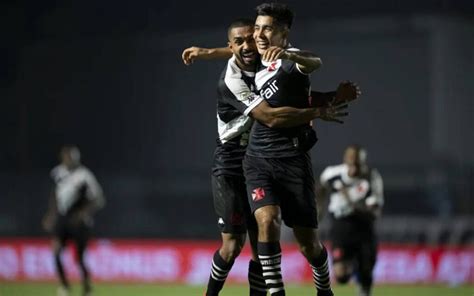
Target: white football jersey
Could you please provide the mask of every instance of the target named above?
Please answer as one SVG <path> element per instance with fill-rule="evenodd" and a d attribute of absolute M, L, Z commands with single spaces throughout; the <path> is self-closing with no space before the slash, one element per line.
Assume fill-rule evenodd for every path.
<path fill-rule="evenodd" d="M 99 206 L 103 205 L 105 201 L 102 189 L 100 185 L 93 174 L 89 169 L 82 165 L 73 170 L 69 170 L 62 164 L 55 167 L 51 172 L 51 176 L 56 185 L 55 188 L 57 207 L 60 214 L 65 215 L 80 197 L 81 191 L 85 186 L 85 197 L 90 200 L 94 200 Z"/>
<path fill-rule="evenodd" d="M 331 166 L 326 168 L 321 175 L 320 181 L 323 186 L 330 189 L 330 193 L 329 212 L 333 213 L 336 218 L 346 216 L 353 212 L 353 203 L 363 203 L 367 206 L 377 205 L 382 207 L 384 202 L 383 191 L 383 182 L 381 177 L 377 170 L 371 169 L 369 176 L 369 178 L 353 178 L 348 175 L 349 167 L 345 164 Z"/>

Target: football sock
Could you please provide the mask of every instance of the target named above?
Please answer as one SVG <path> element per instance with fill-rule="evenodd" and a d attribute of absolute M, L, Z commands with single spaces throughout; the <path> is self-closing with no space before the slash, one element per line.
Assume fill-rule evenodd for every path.
<path fill-rule="evenodd" d="M 326 249 L 323 245 L 323 248 L 319 255 L 310 262 L 313 276 L 313 280 L 317 290 L 319 296 L 333 295 L 330 285 L 330 278 L 328 266 L 328 254 Z"/>
<path fill-rule="evenodd" d="M 263 273 L 262 273 L 271 296 L 277 296 L 286 295 L 282 278 L 281 269 L 281 250 L 279 242 L 258 242 L 258 254 L 259 258 L 262 268 Z"/>
<path fill-rule="evenodd" d="M 222 288 L 224 284 L 228 274 L 233 265 L 234 261 L 226 262 L 220 255 L 218 249 L 214 254 L 212 262 L 212 266 L 207 288 L 207 291 L 205 295 L 209 296 L 213 296 L 218 295 Z"/>
<path fill-rule="evenodd" d="M 265 281 L 262 274 L 262 267 L 260 263 L 252 260 L 250 260 L 249 263 L 248 278 L 250 290 L 250 296 L 263 296 L 267 295 L 267 289 Z"/>

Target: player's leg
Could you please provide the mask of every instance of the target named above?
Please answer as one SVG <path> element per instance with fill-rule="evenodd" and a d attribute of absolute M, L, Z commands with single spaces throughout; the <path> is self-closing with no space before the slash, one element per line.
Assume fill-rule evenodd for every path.
<path fill-rule="evenodd" d="M 222 243 L 221 247 L 215 251 L 212 262 L 210 275 L 209 277 L 206 294 L 207 296 L 216 295 L 221 291 L 229 273 L 245 242 L 245 234 L 221 233 Z"/>
<path fill-rule="evenodd" d="M 90 233 L 90 227 L 89 227 L 83 223 L 80 223 L 75 230 L 74 237 L 75 242 L 76 246 L 76 255 L 78 262 L 81 274 L 83 295 L 86 296 L 90 295 L 92 288 L 91 284 L 90 275 L 85 260 L 85 254 Z"/>
<path fill-rule="evenodd" d="M 351 261 L 336 261 L 335 263 L 334 261 L 332 267 L 334 276 L 336 280 L 339 284 L 345 284 L 349 282 L 352 276 L 353 272 L 353 265 Z"/>
<path fill-rule="evenodd" d="M 67 278 L 61 256 L 63 251 L 65 247 L 68 236 L 67 222 L 65 217 L 59 216 L 56 221 L 53 230 L 52 248 L 55 264 L 57 276 L 59 277 L 60 282 L 60 286 L 57 291 L 58 296 L 65 296 L 69 295 L 70 287 L 69 282 Z"/>
<path fill-rule="evenodd" d="M 281 273 L 281 260 L 280 233 L 281 219 L 280 210 L 276 196 L 272 193 L 272 166 L 267 159 L 246 156 L 243 163 L 247 187 L 249 203 L 258 224 L 258 240 L 257 247 L 259 259 L 262 266 L 263 276 L 270 294 L 274 296 L 279 295 L 285 295 L 284 286 Z"/>
<path fill-rule="evenodd" d="M 246 212 L 248 213 L 246 221 L 247 221 L 247 227 L 251 250 L 251 258 L 249 262 L 248 272 L 249 292 L 249 296 L 263 296 L 267 295 L 267 289 L 265 281 L 263 274 L 262 267 L 258 258 L 258 227 L 255 218 L 250 209 L 246 195 L 245 191 L 245 196 Z"/>
<path fill-rule="evenodd" d="M 281 258 L 282 256 L 280 242 L 280 228 L 281 226 L 280 211 L 279 207 L 274 205 L 269 205 L 258 209 L 254 212 L 258 225 L 258 244 L 257 242 L 258 255 L 262 268 L 262 274 L 265 280 L 268 289 L 271 295 L 285 295 L 284 287 L 281 270 Z"/>
<path fill-rule="evenodd" d="M 65 240 L 58 236 L 54 236 L 52 240 L 52 248 L 54 256 L 56 271 L 60 281 L 60 286 L 58 290 L 58 295 L 67 295 L 69 294 L 70 286 L 65 272 L 64 267 L 61 256 L 63 250 L 65 246 Z"/>
<path fill-rule="evenodd" d="M 373 271 L 376 261 L 377 246 L 376 245 L 375 239 L 373 240 L 364 241 L 361 245 L 358 251 L 357 258 L 357 278 L 359 285 L 359 296 L 370 296 L 372 288 L 373 282 Z"/>
<path fill-rule="evenodd" d="M 319 239 L 316 229 L 307 227 L 293 226 L 294 235 L 302 253 L 309 263 L 311 267 L 313 276 L 313 280 L 319 295 L 333 295 L 331 290 L 329 270 L 328 259 L 328 253 L 326 249 Z"/>
<path fill-rule="evenodd" d="M 354 273 L 355 266 L 354 265 L 358 248 L 360 243 L 360 232 L 356 226 L 357 222 L 350 217 L 340 217 L 336 218 L 331 215 L 330 220 L 329 239 L 331 243 L 332 271 L 337 282 L 341 284 L 345 284 L 349 282 Z"/>
<path fill-rule="evenodd" d="M 279 186 L 281 186 L 285 197 L 281 202 L 282 203 L 283 219 L 288 226 L 293 227 L 293 231 L 301 252 L 311 266 L 314 282 L 318 295 L 333 295 L 331 289 L 328 262 L 328 254 L 326 249 L 320 241 L 317 231 L 318 222 L 317 219 L 317 211 L 314 181 L 312 169 L 311 160 L 308 154 L 298 156 L 288 159 L 284 163 L 285 168 L 282 174 L 278 175 Z"/>
<path fill-rule="evenodd" d="M 235 258 L 239 255 L 245 243 L 246 235 L 245 215 L 243 207 L 243 196 L 239 193 L 244 182 L 243 177 L 222 175 L 216 176 L 212 175 L 212 187 L 215 211 L 218 217 L 218 225 L 221 231 L 222 245 L 214 254 L 211 266 L 211 270 L 208 282 L 206 296 L 218 295 L 221 290 L 234 263 Z"/>

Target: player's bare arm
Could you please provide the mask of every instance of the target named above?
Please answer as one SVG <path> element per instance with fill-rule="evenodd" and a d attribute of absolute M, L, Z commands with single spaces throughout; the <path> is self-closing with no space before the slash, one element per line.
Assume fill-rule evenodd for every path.
<path fill-rule="evenodd" d="M 312 108 L 295 108 L 286 106 L 282 107 L 272 107 L 264 100 L 249 113 L 251 117 L 271 128 L 286 128 L 293 127 L 305 124 L 316 118 L 322 118 L 328 121 L 343 123 L 342 119 L 349 114 L 346 110 L 347 108 L 347 104 L 342 104 L 335 106 Z"/>
<path fill-rule="evenodd" d="M 308 74 L 316 70 L 322 66 L 322 62 L 320 58 L 313 53 L 305 51 L 292 51 L 276 46 L 272 46 L 267 49 L 262 55 L 262 60 L 267 62 L 271 62 L 280 59 L 284 59 L 289 60 L 295 62 L 300 70 L 304 73 Z"/>
<path fill-rule="evenodd" d="M 215 48 L 205 48 L 193 46 L 188 48 L 183 51 L 182 55 L 182 59 L 185 65 L 190 65 L 196 60 L 201 59 L 205 60 L 220 59 L 227 59 L 231 57 L 232 53 L 231 49 L 227 47 Z"/>

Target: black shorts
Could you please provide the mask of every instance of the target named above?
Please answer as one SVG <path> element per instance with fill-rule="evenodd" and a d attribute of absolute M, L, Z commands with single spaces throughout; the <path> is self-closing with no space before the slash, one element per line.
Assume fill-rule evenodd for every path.
<path fill-rule="evenodd" d="M 306 153 L 294 157 L 282 158 L 262 158 L 245 155 L 243 164 L 247 187 L 248 198 L 252 213 L 258 208 L 269 205 L 277 205 L 281 208 L 282 219 L 287 226 L 291 227 L 295 226 L 317 228 L 318 224 L 317 219 L 317 212 L 315 196 L 315 186 L 310 155 Z"/>
<path fill-rule="evenodd" d="M 338 219 L 331 217 L 330 238 L 332 242 L 331 253 L 334 264 L 342 261 L 349 262 L 355 261 L 362 270 L 371 271 L 375 265 L 377 252 L 377 242 L 373 222 L 361 220 L 356 217 L 350 216 L 349 217 L 339 218 Z"/>
<path fill-rule="evenodd" d="M 78 245 L 85 245 L 90 237 L 91 230 L 91 226 L 83 222 L 75 223 L 69 216 L 65 216 L 59 215 L 57 218 L 53 232 L 53 235 L 58 238 L 61 244 L 65 245 L 68 240 L 72 240 Z"/>
<path fill-rule="evenodd" d="M 257 230 L 255 219 L 252 214 L 248 203 L 245 184 L 245 180 L 243 176 L 225 175 L 212 176 L 212 188 L 215 212 L 218 218 L 218 225 L 222 233 L 246 233 L 248 229 L 253 230 Z"/>

